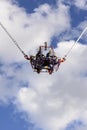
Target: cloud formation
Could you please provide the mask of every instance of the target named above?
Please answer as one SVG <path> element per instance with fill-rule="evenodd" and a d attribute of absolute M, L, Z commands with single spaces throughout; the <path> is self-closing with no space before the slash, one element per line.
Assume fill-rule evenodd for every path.
<path fill-rule="evenodd" d="M 25 10 L 23 8 L 19 8 L 18 5 L 16 5 L 9 1 L 5 0 L 3 1 L 1 0 L 0 3 L 1 1 L 0 7 L 1 5 L 0 12 L 0 19 L 1 21 L 9 32 L 13 37 L 19 44 L 23 49 L 24 51 L 28 52 L 33 48 L 37 47 L 38 45 L 43 44 L 43 41 L 47 41 L 50 42 L 53 35 L 61 33 L 67 29 L 70 28 L 70 20 L 68 11 L 69 9 L 64 5 L 60 4 L 59 6 L 60 7 L 56 9 L 51 7 L 47 4 L 42 5 L 35 9 L 35 12 L 31 14 L 26 14 Z M 7 57 L 8 61 L 10 60 L 12 61 L 16 59 L 20 60 L 21 58 L 20 52 L 19 54 L 15 46 L 2 29 L 0 31 L 1 35 L 1 39 L 0 46 L 1 44 L 0 51 L 0 56 L 1 54 L 4 60 L 4 57 Z M 12 51 L 14 52 L 11 56 L 10 53 Z M 4 12 L 4 17 L 3 15 Z"/>
<path fill-rule="evenodd" d="M 81 0 L 83 1 L 76 0 L 70 1 L 72 0 L 66 0 L 68 1 L 63 0 L 59 0 L 57 1 L 61 3 L 62 2 L 63 2 L 71 6 L 72 5 L 76 6 L 79 10 L 82 9 L 83 10 L 87 10 L 87 0 Z"/>
<path fill-rule="evenodd" d="M 33 121 L 39 126 L 45 129 L 49 129 L 54 130 L 52 129 L 59 130 L 62 128 L 65 128 L 68 124 L 74 120 L 79 120 L 80 118 L 85 120 L 87 111 L 86 112 L 87 107 L 86 102 L 87 102 L 86 98 L 87 80 L 86 73 L 84 72 L 87 72 L 87 68 L 84 63 L 85 62 L 87 63 L 86 57 L 86 53 L 87 47 L 79 44 L 76 45 L 78 46 L 76 46 L 68 60 L 62 65 L 61 66 L 58 73 L 51 75 L 53 76 L 43 75 L 43 74 L 37 77 L 35 76 L 33 76 L 33 83 L 31 78 L 30 77 L 31 81 L 30 86 L 29 88 L 21 88 L 18 94 L 18 102 L 23 110 L 27 112 Z M 61 54 L 61 50 L 63 52 L 67 46 L 67 44 L 69 44 L 68 46 L 69 48 L 72 43 L 73 42 L 69 43 L 70 42 L 66 43 L 65 42 L 59 44 L 58 52 Z"/>
<path fill-rule="evenodd" d="M 86 94 L 87 88 L 87 65 L 86 67 L 87 60 L 86 55 L 87 57 L 87 46 L 80 43 L 76 44 L 64 63 L 59 68 L 58 72 L 50 76 L 46 73 L 38 75 L 32 71 L 31 67 L 28 65 L 27 61 L 25 61 L 20 53 L 15 46 L 2 29 L 0 29 L 0 87 L 0 102 L 7 103 L 14 98 L 14 103 L 19 111 L 27 113 L 29 121 L 31 118 L 31 122 L 35 123 L 37 127 L 40 127 L 44 129 L 51 130 L 58 130 L 65 129 L 72 121 L 81 119 L 85 124 L 87 124 L 86 120 L 87 116 L 87 104 L 86 106 L 87 98 Z M 31 52 L 35 49 L 45 41 L 46 41 L 50 44 L 51 40 L 54 35 L 59 36 L 61 33 L 64 37 L 64 32 L 71 29 L 71 20 L 69 12 L 69 6 L 65 5 L 61 2 L 59 2 L 56 8 L 52 7 L 47 4 L 41 5 L 37 8 L 36 8 L 32 14 L 27 14 L 25 10 L 19 7 L 11 1 L 7 0 L 0 0 L 0 21 L 4 24 L 7 29 L 18 42 L 19 44 L 27 54 Z M 55 49 L 56 54 L 60 57 L 64 56 L 74 43 L 74 39 L 70 41 L 73 37 L 70 33 L 68 36 L 69 41 L 64 41 L 58 43 Z M 76 38 L 79 34 L 79 28 L 81 29 L 86 26 L 87 21 L 85 20 L 78 25 L 77 29 L 78 33 L 76 33 Z M 77 4 L 80 8 L 82 7 L 78 4 Z M 79 2 L 75 1 L 75 4 Z"/>
<path fill-rule="evenodd" d="M 75 0 L 75 5 L 79 8 L 85 10 L 87 10 L 87 0 L 79 1 L 80 0 Z"/>

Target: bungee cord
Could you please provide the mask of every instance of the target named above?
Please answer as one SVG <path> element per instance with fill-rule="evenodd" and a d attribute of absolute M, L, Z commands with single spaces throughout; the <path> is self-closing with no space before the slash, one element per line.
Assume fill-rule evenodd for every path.
<path fill-rule="evenodd" d="M 56 72 L 57 71 L 60 65 L 60 63 L 64 62 L 65 61 L 67 56 L 71 51 L 76 44 L 81 38 L 86 31 L 87 29 L 87 27 L 83 30 L 77 39 L 73 44 L 70 49 L 69 49 L 64 57 L 60 59 L 56 59 L 59 61 L 55 61 L 53 58 L 49 59 L 53 61 L 50 62 L 49 60 L 48 62 L 45 60 L 41 59 L 37 60 L 34 59 L 35 56 L 32 56 L 28 57 L 28 55 L 26 55 L 17 42 L 11 35 L 7 30 L 4 25 L 0 22 L 0 25 L 2 28 L 6 33 L 12 41 L 23 55 L 24 55 L 25 59 L 30 60 L 31 65 L 35 72 L 39 73 L 44 71 L 41 70 L 45 69 L 46 71 L 43 72 L 47 72 L 50 74 L 52 74 L 54 71 L 54 65 L 58 65 L 57 66 Z M 46 51 L 47 47 L 48 48 L 50 49 L 50 47 L 48 47 L 46 42 L 45 41 L 45 46 L 41 46 L 39 47 L 44 47 Z M 38 53 L 36 55 L 36 59 L 37 59 L 37 55 L 39 58 L 39 54 L 41 51 L 40 50 L 42 49 L 39 49 Z M 52 47 L 51 50 L 54 52 L 52 53 L 55 53 Z M 43 61 L 44 61 L 43 64 L 40 62 Z M 48 55 L 50 54 L 48 53 L 47 53 Z M 43 65 L 45 66 L 43 67 L 42 64 Z M 41 65 L 42 67 L 44 68 L 41 68 Z M 39 63 L 39 67 L 38 65 Z M 48 64 L 49 63 L 49 66 Z"/>
<path fill-rule="evenodd" d="M 76 44 L 81 38 L 86 31 L 87 29 L 87 27 L 86 27 L 79 36 L 72 46 L 66 54 L 65 57 L 67 57 L 67 56 L 71 51 Z"/>
<path fill-rule="evenodd" d="M 18 44 L 17 42 L 11 35 L 7 30 L 4 25 L 0 22 L 0 25 L 10 38 L 19 50 L 24 56 L 26 55 L 19 45 Z"/>
<path fill-rule="evenodd" d="M 21 53 L 25 56 L 26 55 L 17 42 L 11 35 L 7 30 L 4 25 L 0 22 L 0 25 L 10 38 L 17 47 Z M 86 31 L 87 30 L 87 26 L 82 32 L 74 43 L 68 51 L 64 57 L 68 57 L 67 56 L 71 51 L 76 44 L 81 38 Z"/>

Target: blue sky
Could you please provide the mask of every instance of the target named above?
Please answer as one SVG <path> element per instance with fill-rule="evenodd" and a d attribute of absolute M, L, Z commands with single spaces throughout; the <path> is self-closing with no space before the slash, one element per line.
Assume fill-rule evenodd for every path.
<path fill-rule="evenodd" d="M 35 8 L 38 8 L 39 5 L 46 3 L 54 6 L 55 4 L 56 6 L 56 0 L 50 0 L 52 1 L 48 0 L 34 0 L 30 1 L 32 0 L 27 1 L 21 0 L 19 0 L 17 1 L 20 7 L 24 7 L 27 12 L 29 13 L 33 13 Z"/>
<path fill-rule="evenodd" d="M 0 126 L 2 130 L 12 129 L 16 129 L 19 130 L 17 129 L 26 130 L 27 128 L 27 124 L 22 118 L 22 116 L 21 118 L 19 113 L 15 113 L 15 111 L 13 105 L 9 104 L 11 105 L 5 106 L 1 106 L 0 109 L 0 123 L 1 125 Z"/>
<path fill-rule="evenodd" d="M 23 57 L 18 50 L 12 43 L 12 42 L 2 29 L 0 29 L 1 40 L 0 45 L 0 106 L 0 129 L 3 130 L 62 130 L 60 129 L 67 130 L 86 130 L 87 128 L 86 113 L 87 115 L 87 106 L 85 105 L 87 101 L 86 93 L 87 87 L 87 68 L 84 63 L 87 63 L 86 57 L 87 53 L 87 31 L 79 41 L 80 43 L 77 44 L 76 48 L 73 49 L 69 58 L 67 62 L 61 68 L 59 72 L 51 76 L 47 75 L 38 75 L 33 72 L 31 67 L 27 61 L 25 61 Z M 13 0 L 15 1 L 9 0 L 0 0 L 0 20 L 6 27 L 12 35 L 18 42 L 19 44 L 27 54 L 31 54 L 40 45 L 46 41 L 54 47 L 55 51 L 58 55 L 63 56 L 70 48 L 73 44 L 74 40 L 76 40 L 85 27 L 87 27 L 87 0 L 83 0 L 83 2 L 78 0 L 70 1 L 72 0 Z M 29 25 L 26 28 L 25 25 Z"/>

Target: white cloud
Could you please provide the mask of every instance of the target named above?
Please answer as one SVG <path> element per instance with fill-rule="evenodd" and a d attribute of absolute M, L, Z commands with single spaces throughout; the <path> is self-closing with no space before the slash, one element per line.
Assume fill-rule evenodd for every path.
<path fill-rule="evenodd" d="M 87 0 L 81 0 L 83 1 L 76 0 L 74 1 L 76 6 L 81 9 L 86 10 L 87 10 Z"/>
<path fill-rule="evenodd" d="M 65 128 L 69 123 L 82 117 L 84 120 L 87 116 L 87 110 L 86 112 L 87 107 L 86 102 L 87 102 L 86 98 L 87 82 L 87 76 L 86 71 L 87 73 L 87 68 L 85 65 L 86 62 L 87 64 L 86 55 L 87 47 L 80 44 L 77 44 L 73 49 L 70 55 L 67 59 L 65 63 L 61 65 L 59 71 L 51 76 L 45 75 L 47 74 L 42 74 L 37 77 L 36 75 L 31 75 L 31 77 L 29 77 L 30 81 L 30 87 L 28 88 L 21 88 L 18 94 L 18 102 L 20 107 L 21 105 L 21 110 L 25 110 L 31 119 L 33 121 L 39 126 L 45 129 L 49 129 L 54 130 L 52 129 L 59 130 L 62 128 Z M 56 51 L 58 53 L 61 55 L 61 52 L 65 52 L 72 46 L 73 42 L 72 41 L 70 42 L 64 42 L 57 45 L 59 45 Z"/>
<path fill-rule="evenodd" d="M 27 62 L 27 66 L 26 63 L 22 62 L 17 62 L 9 63 L 11 64 L 5 63 L 0 61 L 0 104 L 2 105 L 4 103 L 6 104 L 13 103 L 17 95 L 17 94 L 21 87 L 27 86 L 29 84 L 29 80 L 28 78 L 30 77 L 26 76 L 26 72 L 28 72 L 30 74 L 32 70 L 30 65 Z"/>
<path fill-rule="evenodd" d="M 15 102 L 19 111 L 25 111 L 29 117 L 38 127 L 42 127 L 43 129 L 52 130 L 59 130 L 66 127 L 70 123 L 74 120 L 81 118 L 85 121 L 87 116 L 87 110 L 86 112 L 87 107 L 86 102 L 87 102 L 86 98 L 87 98 L 86 94 L 87 88 L 87 69 L 86 65 L 87 61 L 86 54 L 87 56 L 87 46 L 79 43 L 74 47 L 72 51 L 67 58 L 66 62 L 61 65 L 59 71 L 53 75 L 49 75 L 44 73 L 39 75 L 33 72 L 29 65 L 24 63 L 23 58 L 20 54 L 15 46 L 2 29 L 0 29 L 0 59 L 3 60 L 4 65 L 0 69 L 5 71 L 5 76 L 0 74 L 0 84 L 3 86 L 0 86 L 0 101 L 7 102 L 6 98 L 7 99 L 11 98 L 16 97 Z M 37 8 L 33 14 L 27 14 L 23 8 L 19 8 L 18 5 L 11 4 L 11 1 L 5 0 L 0 0 L 0 21 L 5 25 L 7 29 L 18 42 L 25 52 L 29 53 L 29 51 L 34 50 L 38 45 L 43 44 L 42 42 L 46 41 L 50 42 L 52 37 L 52 36 L 61 34 L 61 33 L 70 28 L 70 22 L 69 7 L 64 5 L 60 2 L 56 9 L 51 7 L 47 4 L 42 5 Z M 55 50 L 57 55 L 61 57 L 65 55 L 66 53 L 71 47 L 74 41 L 70 41 L 68 42 L 60 42 Z M 13 77 L 13 78 L 10 82 L 8 77 Z M 16 62 L 19 66 L 16 66 Z M 9 64 L 9 60 L 11 64 Z M 27 86 L 26 84 L 27 81 Z"/>
<path fill-rule="evenodd" d="M 70 6 L 73 5 L 75 5 L 78 9 L 87 10 L 87 0 L 80 0 L 82 1 L 76 0 L 71 1 L 73 0 L 66 0 L 68 1 L 62 0 L 58 0 L 58 3 L 61 3 L 62 2 Z"/>
<path fill-rule="evenodd" d="M 59 36 L 59 40 L 61 41 L 65 41 L 73 39 L 76 39 L 76 41 L 78 37 L 79 37 L 83 30 L 85 30 L 87 27 L 87 20 L 85 20 L 81 22 L 75 27 L 72 27 L 72 29 L 67 30 L 66 33 L 63 34 Z M 84 44 L 86 44 L 87 42 L 87 29 L 81 38 L 82 39 Z"/>
<path fill-rule="evenodd" d="M 19 8 L 17 5 L 13 5 L 10 1 L 5 0 L 3 1 L 1 0 L 0 3 L 0 20 L 4 25 L 7 29 L 9 33 L 13 36 L 13 38 L 17 40 L 19 44 L 24 51 L 28 52 L 33 48 L 37 47 L 38 45 L 43 44 L 44 41 L 46 41 L 50 42 L 50 38 L 56 33 L 58 34 L 62 32 L 68 28 L 70 28 L 70 20 L 68 10 L 70 9 L 64 5 L 60 4 L 58 9 L 53 8 L 46 4 L 42 5 L 36 9 L 35 8 L 35 12 L 31 14 L 26 14 L 25 10 L 23 8 Z M 0 55 L 7 61 L 5 58 L 6 56 L 8 60 L 13 61 L 12 59 L 17 60 L 22 60 L 21 56 L 17 49 L 10 39 L 8 37 L 6 33 L 1 29 L 0 32 L 1 36 L 0 45 Z M 13 54 L 11 56 L 10 53 L 12 50 Z M 46 16 L 43 15 L 45 12 Z"/>
<path fill-rule="evenodd" d="M 6 65 L 1 65 L 1 62 L 0 64 L 0 102 L 1 106 L 3 103 L 8 104 L 10 102 L 11 104 L 11 102 L 15 97 L 18 91 L 18 87 L 17 89 L 18 83 L 16 78 L 15 80 L 14 74 L 12 68 L 11 69 L 9 65 L 5 66 Z"/>

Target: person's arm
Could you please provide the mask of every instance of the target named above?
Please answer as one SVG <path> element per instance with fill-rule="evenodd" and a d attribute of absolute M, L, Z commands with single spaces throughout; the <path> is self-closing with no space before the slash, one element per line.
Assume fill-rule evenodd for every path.
<path fill-rule="evenodd" d="M 30 60 L 30 56 L 29 58 L 28 55 L 24 55 L 24 58 L 28 60 Z"/>

